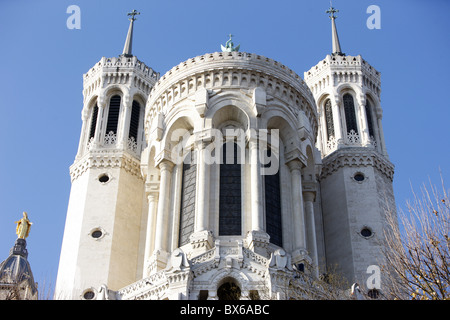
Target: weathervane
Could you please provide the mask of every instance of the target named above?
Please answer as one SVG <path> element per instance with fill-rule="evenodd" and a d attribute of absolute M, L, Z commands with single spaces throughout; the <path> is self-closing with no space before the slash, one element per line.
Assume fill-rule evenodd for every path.
<path fill-rule="evenodd" d="M 239 51 L 240 45 L 239 45 L 235 47 L 232 41 L 233 34 L 229 34 L 229 40 L 227 41 L 225 46 L 221 45 L 222 52 L 228 52 Z"/>
<path fill-rule="evenodd" d="M 132 17 L 128 19 L 131 21 L 135 21 L 137 18 L 134 16 L 139 15 L 140 15 L 140 12 L 138 12 L 135 10 L 134 10 L 126 15 L 130 16 Z"/>

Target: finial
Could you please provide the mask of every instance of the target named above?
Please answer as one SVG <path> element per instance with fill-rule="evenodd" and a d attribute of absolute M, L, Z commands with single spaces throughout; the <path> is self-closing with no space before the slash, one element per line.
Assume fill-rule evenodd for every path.
<path fill-rule="evenodd" d="M 128 19 L 131 21 L 135 21 L 137 18 L 134 16 L 139 15 L 140 15 L 140 12 L 137 12 L 137 11 L 133 9 L 133 11 L 128 13 L 129 14 L 127 15 L 132 17 Z"/>
<path fill-rule="evenodd" d="M 122 55 L 123 56 L 127 57 L 131 57 L 132 55 L 132 46 L 133 26 L 134 21 L 138 18 L 134 17 L 141 14 L 135 10 L 133 10 L 133 11 L 126 14 L 132 18 L 129 18 L 130 24 Z"/>
<path fill-rule="evenodd" d="M 232 41 L 233 34 L 229 34 L 229 40 L 227 41 L 225 46 L 221 45 L 222 52 L 228 52 L 239 51 L 240 45 L 239 45 L 235 47 Z"/>
<path fill-rule="evenodd" d="M 330 0 L 330 8 L 325 12 L 331 15 L 329 15 L 329 16 L 331 20 L 332 28 L 332 55 L 336 55 L 345 56 L 345 55 L 341 50 L 339 39 L 336 26 L 335 19 L 338 17 L 334 14 L 340 11 L 338 10 L 337 10 L 332 6 L 332 2 Z"/>
<path fill-rule="evenodd" d="M 23 218 L 18 221 L 14 222 L 17 224 L 16 229 L 16 233 L 19 239 L 24 239 L 28 237 L 29 235 L 30 229 L 32 224 L 29 220 L 26 212 L 23 212 Z"/>
<path fill-rule="evenodd" d="M 334 15 L 336 14 L 335 13 L 339 12 L 339 10 L 337 10 L 333 7 L 332 6 L 332 1 L 330 0 L 330 6 L 329 10 L 326 11 L 326 13 L 332 14 L 328 17 L 330 17 L 330 19 L 334 19 L 338 17 Z"/>

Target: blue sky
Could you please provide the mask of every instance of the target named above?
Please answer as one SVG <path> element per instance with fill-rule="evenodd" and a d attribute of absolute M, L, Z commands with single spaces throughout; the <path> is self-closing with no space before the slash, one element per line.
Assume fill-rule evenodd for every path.
<path fill-rule="evenodd" d="M 267 56 L 291 68 L 301 76 L 331 52 L 331 33 L 330 20 L 325 12 L 329 6 L 329 0 L 301 1 L 231 0 L 225 1 L 207 0 L 95 1 L 70 1 L 0 0 L 0 59 L 3 63 L 0 79 L 0 134 L 1 146 L 0 169 L 0 260 L 5 259 L 16 238 L 14 222 L 22 217 L 22 211 L 27 211 L 33 224 L 28 242 L 29 258 L 36 281 L 51 286 L 55 284 L 70 188 L 69 166 L 74 162 L 81 128 L 82 92 L 82 75 L 104 56 L 111 57 L 121 55 L 129 22 L 125 13 L 135 9 L 141 12 L 135 25 L 133 54 L 162 75 L 176 65 L 192 57 L 220 50 L 220 44 L 225 44 L 229 33 L 235 35 L 233 41 L 243 51 Z M 450 89 L 448 54 L 450 48 L 449 21 L 450 2 L 443 0 L 386 1 L 382 0 L 335 0 L 332 5 L 339 10 L 337 24 L 342 50 L 349 55 L 360 55 L 381 73 L 383 125 L 388 152 L 395 167 L 394 188 L 398 207 L 404 207 L 405 200 L 412 197 L 411 186 L 417 189 L 430 179 L 435 184 L 439 184 L 439 168 L 446 180 L 450 182 L 450 105 L 447 94 Z M 81 30 L 67 29 L 66 22 L 70 15 L 65 12 L 70 5 L 79 5 L 81 12 Z M 365 12 L 369 5 L 378 5 L 381 10 L 381 29 L 367 29 L 366 22 L 370 15 Z"/>

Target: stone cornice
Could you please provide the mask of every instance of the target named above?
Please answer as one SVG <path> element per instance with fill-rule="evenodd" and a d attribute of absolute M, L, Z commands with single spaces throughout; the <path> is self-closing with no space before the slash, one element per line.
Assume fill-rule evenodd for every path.
<path fill-rule="evenodd" d="M 216 52 L 192 58 L 181 63 L 170 70 L 159 79 L 150 94 L 146 109 L 146 128 L 159 113 L 167 114 L 176 102 L 193 94 L 198 88 L 203 87 L 212 91 L 223 88 L 252 89 L 258 87 L 263 88 L 269 96 L 279 99 L 287 104 L 296 116 L 302 110 L 307 115 L 315 133 L 317 129 L 317 113 L 313 96 L 307 85 L 295 72 L 276 61 L 256 54 L 237 52 Z"/>
<path fill-rule="evenodd" d="M 147 97 L 154 85 L 159 78 L 159 74 L 133 56 L 134 57 L 118 57 L 108 58 L 104 57 L 97 63 L 86 73 L 83 76 L 83 94 L 85 101 L 89 101 L 91 96 L 94 94 L 99 94 L 99 90 L 103 89 L 111 85 L 125 85 L 133 87 L 140 91 Z"/>
<path fill-rule="evenodd" d="M 122 168 L 126 171 L 142 179 L 140 168 L 140 162 L 134 157 L 130 155 L 125 151 L 117 150 L 105 150 L 103 151 L 91 151 L 87 153 L 81 158 L 76 160 L 74 164 L 70 167 L 70 171 L 71 181 L 73 181 L 89 169 L 92 168 Z"/>
<path fill-rule="evenodd" d="M 394 165 L 383 156 L 376 151 L 361 147 L 362 148 L 347 148 L 339 149 L 323 159 L 322 162 L 321 179 L 324 179 L 340 168 L 345 167 L 350 167 L 355 166 L 359 167 L 364 166 L 371 166 L 377 169 L 387 177 L 391 181 L 393 181 L 394 171 Z"/>

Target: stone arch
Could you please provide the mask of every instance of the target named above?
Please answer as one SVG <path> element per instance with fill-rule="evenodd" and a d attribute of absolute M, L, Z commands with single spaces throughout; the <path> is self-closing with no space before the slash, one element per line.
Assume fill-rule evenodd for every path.
<path fill-rule="evenodd" d="M 273 129 L 279 129 L 279 137 L 282 141 L 284 146 L 284 153 L 295 149 L 296 148 L 300 148 L 300 141 L 297 133 L 295 129 L 295 125 L 286 117 L 281 114 L 274 114 L 267 120 L 266 127 L 269 131 Z"/>
<path fill-rule="evenodd" d="M 185 157 L 192 149 L 194 145 L 195 141 L 194 131 L 195 123 L 191 116 L 185 114 L 180 114 L 176 117 L 170 120 L 167 124 L 166 128 L 161 144 L 161 150 L 169 150 L 171 153 L 173 163 L 179 164 L 183 162 Z"/>
<path fill-rule="evenodd" d="M 222 280 L 217 289 L 217 296 L 219 300 L 240 300 L 240 299 L 242 295 L 242 290 L 235 279 L 231 277 L 227 277 L 223 279 Z"/>
<path fill-rule="evenodd" d="M 302 169 L 303 179 L 305 181 L 310 181 L 315 182 L 315 174 L 316 170 L 315 159 L 313 149 L 311 143 L 308 143 L 305 148 L 305 152 L 304 152 L 307 158 L 306 161 L 306 166 Z"/>

